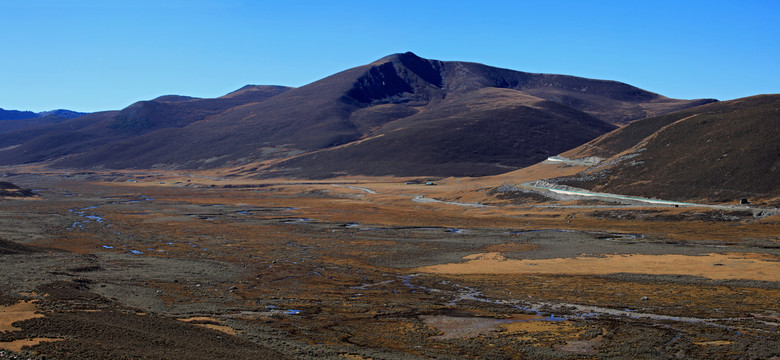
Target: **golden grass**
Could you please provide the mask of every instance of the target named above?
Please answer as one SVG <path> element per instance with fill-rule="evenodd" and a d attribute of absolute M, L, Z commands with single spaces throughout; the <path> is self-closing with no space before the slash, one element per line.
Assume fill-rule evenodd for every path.
<path fill-rule="evenodd" d="M 3 349 L 11 351 L 17 352 L 21 351 L 23 347 L 39 345 L 42 342 L 48 342 L 61 341 L 65 339 L 47 338 L 32 338 L 30 339 L 16 340 L 8 342 L 0 342 L 0 349 Z"/>
<path fill-rule="evenodd" d="M 16 304 L 5 306 L 0 306 L 0 331 L 13 331 L 20 330 L 22 329 L 10 325 L 15 322 L 36 318 L 44 317 L 44 314 L 36 313 L 37 309 L 34 301 L 22 301 Z"/>
<path fill-rule="evenodd" d="M 582 257 L 535 260 L 529 259 L 518 260 L 505 258 L 501 253 L 493 252 L 466 256 L 467 262 L 436 265 L 417 268 L 416 271 L 431 273 L 460 274 L 555 274 L 578 275 L 601 275 L 617 273 L 653 274 L 658 275 L 671 274 L 697 276 L 718 280 L 733 279 L 740 279 L 766 281 L 780 281 L 780 263 L 777 256 L 758 254 L 709 254 L 704 256 L 668 255 L 608 255 L 601 257 Z"/>
<path fill-rule="evenodd" d="M 11 325 L 15 322 L 31 319 L 44 317 L 44 314 L 36 313 L 37 308 L 34 301 L 22 301 L 15 304 L 6 306 L 0 306 L 0 331 L 17 331 L 22 329 Z M 3 349 L 16 352 L 21 351 L 22 347 L 38 345 L 41 341 L 58 341 L 64 339 L 42 338 L 34 338 L 30 339 L 15 340 L 8 342 L 0 342 L 0 349 Z"/>
<path fill-rule="evenodd" d="M 211 329 L 219 331 L 230 335 L 234 335 L 238 334 L 238 331 L 228 326 L 216 324 L 212 324 L 215 322 L 218 323 L 222 322 L 217 319 L 210 317 L 192 317 L 188 318 L 178 319 L 183 322 L 192 323 L 194 325 Z M 197 323 L 199 322 L 208 322 L 206 323 Z"/>

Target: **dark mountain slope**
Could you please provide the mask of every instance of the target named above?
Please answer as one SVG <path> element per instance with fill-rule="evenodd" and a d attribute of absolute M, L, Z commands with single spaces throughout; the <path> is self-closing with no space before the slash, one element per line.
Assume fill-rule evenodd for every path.
<path fill-rule="evenodd" d="M 531 165 L 557 153 L 556 152 L 576 146 L 616 127 L 586 114 L 553 102 L 536 100 L 507 89 L 484 89 L 462 96 L 469 99 L 452 99 L 435 110 L 422 112 L 398 121 L 382 129 L 378 135 L 356 143 L 300 156 L 273 166 L 265 176 L 287 176 L 324 177 L 347 174 L 412 176 L 417 175 L 460 176 L 477 176 L 501 173 Z M 517 101 L 500 106 L 485 106 L 480 100 L 497 100 L 503 92 Z"/>
<path fill-rule="evenodd" d="M 282 93 L 293 88 L 283 86 L 263 85 L 247 85 L 243 87 L 219 98 L 222 99 L 231 99 L 235 101 L 248 102 L 259 102 Z"/>
<path fill-rule="evenodd" d="M 285 91 L 290 88 L 274 86 L 252 86 L 250 91 L 244 93 L 240 96 L 214 99 L 202 99 L 172 95 L 162 96 L 154 100 L 137 102 L 120 111 L 94 113 L 69 120 L 43 126 L 29 128 L 0 135 L 0 149 L 5 149 L 0 155 L 0 164 L 12 164 L 36 162 L 61 158 L 61 164 L 65 166 L 86 167 L 97 165 L 107 166 L 115 159 L 144 155 L 144 151 L 123 145 L 123 141 L 148 133 L 167 128 L 180 128 L 235 106 L 260 102 Z M 90 165 L 84 165 L 84 161 L 73 163 L 72 157 L 86 156 Z M 164 139 L 158 142 L 159 147 L 182 140 L 179 138 L 174 141 Z"/>
<path fill-rule="evenodd" d="M 611 123 L 624 124 L 634 120 L 662 114 L 715 101 L 714 99 L 682 100 L 672 99 L 622 83 L 614 81 L 597 80 L 565 75 L 527 73 L 491 67 L 480 64 L 459 62 L 444 62 L 443 66 L 448 89 L 460 91 L 484 87 L 493 87 L 513 89 L 547 100 L 554 101 L 584 112 Z"/>
<path fill-rule="evenodd" d="M 377 65 L 368 65 L 350 69 L 280 95 L 259 104 L 232 109 L 207 122 L 196 124 L 194 128 L 212 131 L 223 131 L 256 143 L 268 143 L 274 145 L 290 144 L 301 150 L 316 150 L 357 140 L 366 135 L 362 130 L 380 125 L 384 122 L 371 117 L 352 117 L 352 113 L 370 107 L 387 104 L 400 104 L 391 113 L 406 115 L 418 112 L 414 107 L 427 106 L 431 97 L 444 97 L 444 92 L 435 88 L 416 73 L 404 67 L 402 63 L 387 62 Z M 398 120 L 391 116 L 386 121 Z"/>
<path fill-rule="evenodd" d="M 22 119 L 20 120 L 4 120 L 0 121 L 0 133 L 3 133 L 37 127 L 57 123 L 66 120 L 66 118 L 62 118 L 55 115 L 46 115 L 46 116 Z"/>
<path fill-rule="evenodd" d="M 40 116 L 36 113 L 31 111 L 7 110 L 0 108 L 0 120 L 18 120 L 34 118 Z"/>
<path fill-rule="evenodd" d="M 183 127 L 197 121 L 202 120 L 209 116 L 217 114 L 233 107 L 263 101 L 288 90 L 290 88 L 271 86 L 267 87 L 259 86 L 243 87 L 238 91 L 216 99 L 202 99 L 171 95 L 159 97 L 154 100 L 137 102 L 124 109 L 114 117 L 111 127 L 119 132 L 136 135 L 167 127 Z"/>
<path fill-rule="evenodd" d="M 599 191 L 673 199 L 686 199 L 705 198 L 728 201 L 744 197 L 780 197 L 780 104 L 780 95 L 762 95 L 701 106 L 659 117 L 638 121 L 564 154 L 572 157 L 603 156 L 608 155 L 609 159 L 576 176 L 559 180 L 565 184 Z"/>
<path fill-rule="evenodd" d="M 384 121 L 396 120 L 395 114 L 407 115 L 418 112 L 408 104 L 413 100 L 416 105 L 428 104 L 423 96 L 398 89 L 390 89 L 388 94 L 371 93 L 370 89 L 360 87 L 360 82 L 371 82 L 370 78 L 385 79 L 398 75 L 392 66 L 385 66 L 373 71 L 370 65 L 347 70 L 302 87 L 283 92 L 262 102 L 245 104 L 228 110 L 182 129 L 182 136 L 173 137 L 167 132 L 152 131 L 135 139 L 128 139 L 110 146 L 62 162 L 62 166 L 87 167 L 97 163 L 113 167 L 148 167 L 160 164 L 171 166 L 202 167 L 214 167 L 244 163 L 294 153 L 317 150 L 358 140 L 365 135 L 364 131 L 382 124 L 384 120 L 377 120 L 377 116 L 366 116 L 352 120 L 351 114 L 372 104 L 389 103 L 394 101 L 386 96 L 391 93 L 396 94 L 396 101 L 407 103 L 399 109 L 390 110 Z M 362 102 L 352 97 L 348 93 L 361 97 Z M 239 89 L 233 96 L 243 91 Z"/>
<path fill-rule="evenodd" d="M 80 112 L 64 109 L 58 109 L 56 110 L 46 111 L 38 113 L 39 118 L 40 117 L 48 116 L 52 115 L 62 119 L 71 119 L 79 117 L 84 115 L 87 113 Z"/>
<path fill-rule="evenodd" d="M 293 176 L 314 176 L 314 167 L 319 177 L 342 172 L 377 174 L 367 167 L 380 160 L 396 174 L 422 173 L 426 175 L 467 173 L 471 175 L 492 174 L 502 169 L 511 170 L 582 143 L 611 129 L 605 122 L 639 118 L 656 109 L 692 106 L 695 101 L 673 100 L 620 83 L 558 75 L 531 74 L 477 64 L 423 59 L 411 53 L 391 55 L 370 64 L 346 70 L 299 88 L 248 86 L 217 99 L 197 99 L 169 96 L 130 105 L 90 135 L 76 134 L 72 143 L 52 153 L 51 149 L 25 147 L 26 153 L 38 154 L 35 159 L 47 159 L 66 153 L 71 155 L 57 162 L 57 166 L 80 167 L 146 168 L 156 166 L 195 168 L 224 167 L 300 156 L 274 169 Z M 85 152 L 82 141 L 94 142 L 93 137 L 108 139 L 103 145 Z M 322 156 L 329 148 L 332 159 L 322 164 L 305 155 Z M 404 151 L 392 150 L 402 146 Z"/>
<path fill-rule="evenodd" d="M 238 121 L 243 121 L 241 134 L 251 129 L 254 136 L 277 145 L 286 143 L 305 150 L 315 150 L 357 140 L 369 134 L 364 129 L 372 129 L 385 123 L 402 119 L 420 111 L 434 109 L 446 98 L 486 88 L 503 88 L 521 91 L 539 98 L 563 103 L 570 107 L 593 114 L 619 114 L 621 118 L 643 118 L 645 113 L 630 116 L 606 109 L 630 106 L 652 108 L 658 103 L 674 103 L 675 109 L 691 106 L 699 101 L 672 100 L 617 82 L 594 80 L 558 75 L 531 74 L 470 63 L 450 62 L 423 59 L 411 53 L 391 55 L 368 65 L 351 69 L 286 93 L 256 106 L 244 107 L 222 114 L 212 122 L 213 128 L 227 128 Z M 557 93 L 571 93 L 568 98 L 584 97 L 579 108 L 566 103 L 557 95 L 551 97 L 537 96 L 532 92 L 543 94 L 550 93 L 541 89 L 562 86 Z M 592 88 L 582 96 L 582 88 Z M 352 116 L 357 112 L 372 116 Z"/>
<path fill-rule="evenodd" d="M 0 164 L 19 164 L 45 161 L 76 153 L 85 152 L 119 139 L 118 135 L 107 134 L 105 130 L 106 124 L 117 112 L 99 112 L 86 115 L 81 117 L 53 124 L 0 134 Z"/>
<path fill-rule="evenodd" d="M 6 110 L 0 109 L 0 133 L 14 131 L 53 124 L 85 115 L 84 113 L 61 109 L 36 113 L 29 111 Z"/>

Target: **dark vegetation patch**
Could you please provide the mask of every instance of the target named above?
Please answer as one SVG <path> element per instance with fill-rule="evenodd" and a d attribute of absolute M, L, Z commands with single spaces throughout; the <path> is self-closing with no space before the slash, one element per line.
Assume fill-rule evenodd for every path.
<path fill-rule="evenodd" d="M 75 301 L 85 304 L 88 302 L 99 303 L 102 305 L 110 304 L 110 300 L 103 297 L 90 291 L 89 284 L 85 281 L 57 281 L 40 286 L 37 290 L 41 293 L 44 293 L 49 295 L 43 303 L 43 307 L 55 305 L 70 305 Z"/>
<path fill-rule="evenodd" d="M 605 205 L 609 206 L 620 205 L 620 203 L 615 201 L 600 200 L 594 199 L 586 199 L 584 200 L 577 200 L 576 203 L 577 205 L 586 206 L 601 206 Z"/>
<path fill-rule="evenodd" d="M 498 199 L 507 201 L 511 204 L 520 205 L 518 204 L 539 203 L 546 202 L 551 200 L 549 197 L 545 196 L 538 192 L 508 185 L 488 190 L 487 194 L 495 197 Z"/>
<path fill-rule="evenodd" d="M 730 221 L 746 221 L 755 219 L 752 211 L 739 211 L 711 210 L 713 211 L 695 212 L 684 212 L 677 214 L 661 214 L 647 217 L 646 220 L 653 221 L 703 221 L 707 222 Z"/>
<path fill-rule="evenodd" d="M 755 219 L 752 211 L 738 210 L 731 211 L 723 210 L 718 210 L 702 211 L 698 212 L 688 211 L 677 213 L 671 213 L 661 210 L 598 210 L 587 213 L 588 216 L 600 219 L 623 220 L 633 220 L 656 221 L 668 222 L 687 221 L 704 221 L 708 222 L 725 221 L 746 221 Z"/>
<path fill-rule="evenodd" d="M 36 195 L 32 189 L 24 189 L 10 182 L 0 181 L 0 197 L 32 197 Z"/>
<path fill-rule="evenodd" d="M 405 183 L 409 185 L 424 185 L 428 183 L 436 183 L 434 182 L 439 181 L 442 179 L 437 177 L 438 178 L 416 178 L 407 180 Z"/>
<path fill-rule="evenodd" d="M 606 275 L 593 275 L 594 277 L 614 279 L 635 283 L 650 284 L 677 283 L 701 286 L 722 286 L 736 288 L 736 287 L 753 288 L 780 289 L 780 281 L 767 281 L 739 279 L 710 279 L 702 276 L 684 275 L 673 274 L 661 275 L 640 274 L 630 273 L 615 273 Z"/>
<path fill-rule="evenodd" d="M 657 210 L 598 210 L 587 213 L 588 216 L 601 219 L 626 220 L 646 219 L 648 214 L 657 214 L 663 211 Z"/>
<path fill-rule="evenodd" d="M 128 359 L 132 358 L 161 359 L 171 358 L 208 359 L 226 358 L 237 359 L 283 359 L 289 357 L 247 339 L 154 314 L 140 313 L 136 310 L 122 307 L 90 291 L 89 286 L 82 283 L 58 281 L 40 287 L 37 291 L 48 295 L 39 301 L 39 308 L 56 311 L 45 311 L 45 317 L 25 320 L 15 324 L 23 330 L 3 334 L 3 341 L 41 337 L 65 339 L 57 342 L 45 342 L 30 349 L 57 359 Z M 86 308 L 92 311 L 78 311 Z"/>
<path fill-rule="evenodd" d="M 161 316 L 110 309 L 91 312 L 61 312 L 49 313 L 46 317 L 24 321 L 19 325 L 24 329 L 20 335 L 27 337 L 66 337 L 63 341 L 45 342 L 33 348 L 37 351 L 58 359 L 125 359 L 136 358 L 157 359 L 176 358 L 199 359 L 279 359 L 290 358 L 282 354 L 239 337 Z"/>
<path fill-rule="evenodd" d="M 68 268 L 68 271 L 77 272 L 90 272 L 99 271 L 103 269 L 101 266 L 97 265 L 89 265 L 87 266 L 83 266 L 71 268 Z"/>
<path fill-rule="evenodd" d="M 17 254 L 30 254 L 36 252 L 36 249 L 31 247 L 27 246 L 11 241 L 5 240 L 0 238 L 0 254 L 6 255 Z"/>

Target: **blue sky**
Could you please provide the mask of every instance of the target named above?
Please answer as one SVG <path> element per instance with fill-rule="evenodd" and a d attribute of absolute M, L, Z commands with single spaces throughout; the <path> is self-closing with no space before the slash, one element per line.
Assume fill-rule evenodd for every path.
<path fill-rule="evenodd" d="M 392 53 L 411 51 L 425 58 L 477 62 L 521 71 L 563 74 L 620 81 L 670 97 L 690 99 L 710 97 L 725 100 L 758 94 L 780 92 L 780 1 L 657 1 L 637 2 L 615 1 L 309 1 L 191 0 L 0 0 L 0 108 L 39 111 L 64 108 L 80 111 L 118 110 L 132 103 L 168 94 L 215 98 L 247 84 L 301 86 L 344 69 L 368 63 Z"/>

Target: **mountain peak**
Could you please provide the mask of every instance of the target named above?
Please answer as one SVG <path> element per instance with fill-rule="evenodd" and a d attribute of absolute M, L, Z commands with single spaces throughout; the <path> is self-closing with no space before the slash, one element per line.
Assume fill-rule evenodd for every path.
<path fill-rule="evenodd" d="M 373 65 L 377 65 L 389 62 L 400 63 L 412 61 L 429 61 L 423 58 L 422 58 L 410 51 L 402 53 L 395 53 L 384 57 L 370 64 Z"/>

